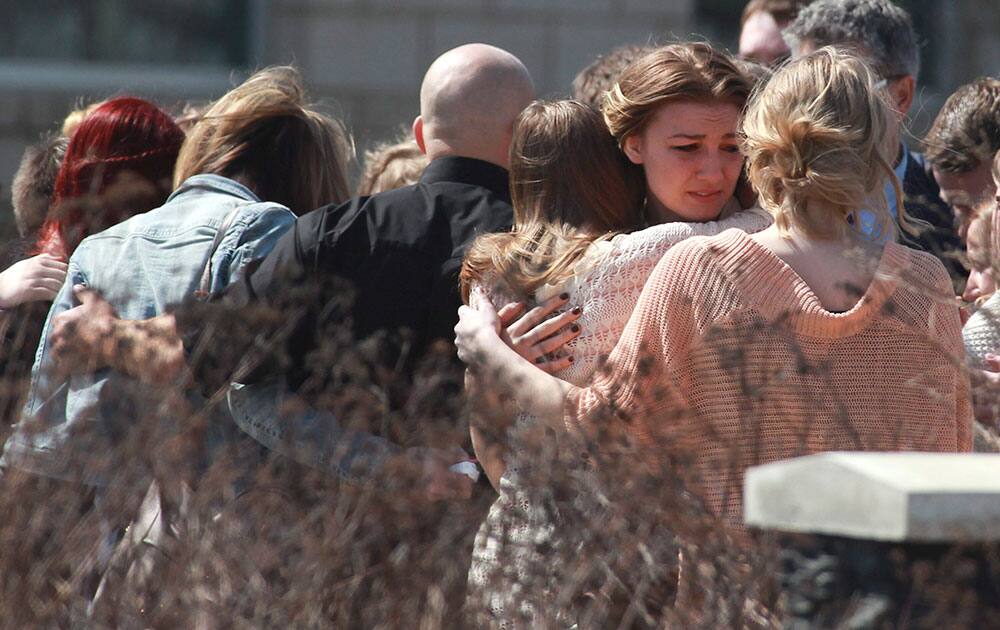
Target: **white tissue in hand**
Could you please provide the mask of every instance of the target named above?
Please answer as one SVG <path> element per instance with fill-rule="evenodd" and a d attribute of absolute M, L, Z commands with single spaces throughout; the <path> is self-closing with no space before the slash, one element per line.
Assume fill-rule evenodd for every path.
<path fill-rule="evenodd" d="M 465 475 L 471 479 L 474 483 L 478 481 L 480 474 L 478 467 L 473 461 L 462 461 L 449 467 L 449 470 L 453 472 Z"/>

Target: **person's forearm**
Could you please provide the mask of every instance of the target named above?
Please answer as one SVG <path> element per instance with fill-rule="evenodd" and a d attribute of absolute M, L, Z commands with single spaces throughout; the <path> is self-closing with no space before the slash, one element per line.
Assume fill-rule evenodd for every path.
<path fill-rule="evenodd" d="M 564 402 L 568 394 L 578 388 L 549 374 L 527 361 L 510 348 L 498 337 L 493 337 L 484 353 L 483 360 L 477 367 L 477 374 L 485 386 L 493 383 L 510 396 L 519 408 L 535 416 L 550 426 L 560 430 L 563 426 Z"/>
<path fill-rule="evenodd" d="M 470 429 L 470 436 L 474 455 L 482 468 L 494 489 L 499 491 L 499 482 L 506 469 L 506 460 L 507 452 L 502 441 L 496 437 L 497 430 L 486 427 L 481 427 L 473 425 Z"/>

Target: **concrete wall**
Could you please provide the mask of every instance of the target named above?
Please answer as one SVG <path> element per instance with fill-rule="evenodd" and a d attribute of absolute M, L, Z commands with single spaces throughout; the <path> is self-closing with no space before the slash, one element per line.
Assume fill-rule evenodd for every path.
<path fill-rule="evenodd" d="M 418 112 L 418 85 L 428 64 L 442 52 L 459 44 L 478 41 L 495 44 L 519 55 L 534 76 L 540 94 L 567 94 L 574 74 L 598 54 L 623 43 L 648 41 L 690 31 L 693 0 L 257 0 L 258 65 L 293 62 L 301 67 L 311 93 L 330 112 L 344 117 L 362 149 L 372 141 L 389 137 L 400 124 L 409 125 Z M 170 107 L 188 99 L 211 99 L 246 74 L 217 68 L 179 69 L 108 65 L 0 63 L 0 226 L 7 221 L 10 182 L 25 144 L 34 140 L 41 131 L 53 128 L 74 104 L 124 92 L 151 97 Z"/>
<path fill-rule="evenodd" d="M 361 142 L 388 134 L 399 124 L 409 125 L 418 112 L 419 83 L 426 68 L 441 53 L 460 44 L 478 41 L 497 45 L 519 56 L 533 75 L 540 94 L 567 94 L 576 72 L 598 54 L 623 43 L 648 41 L 671 32 L 688 32 L 691 0 L 294 0 L 271 4 L 267 18 L 269 31 L 265 59 L 269 63 L 296 61 L 310 80 L 314 92 L 334 99 Z"/>
<path fill-rule="evenodd" d="M 698 32 L 696 0 L 247 0 L 256 12 L 256 30 L 249 35 L 257 42 L 256 64 L 293 62 L 301 66 L 311 93 L 327 110 L 345 118 L 362 148 L 372 141 L 389 137 L 399 125 L 408 125 L 417 113 L 418 86 L 425 68 L 438 54 L 454 46 L 476 40 L 496 44 L 520 56 L 534 76 L 540 95 L 567 95 L 573 75 L 600 53 L 622 44 L 661 41 Z M 204 100 L 216 97 L 246 73 L 220 68 L 172 68 L 128 65 L 48 64 L 0 60 L 0 229 L 8 222 L 9 184 L 24 146 L 58 123 L 75 102 L 94 100 L 121 92 L 151 97 L 170 107 L 187 99 Z M 995 0 L 939 0 L 940 23 L 947 45 L 939 59 L 924 61 L 941 65 L 950 84 L 937 87 L 943 95 L 961 83 L 981 74 L 1000 75 L 1000 8 Z M 926 108 L 934 109 L 941 99 L 933 94 Z M 934 111 L 925 111 L 920 118 L 930 118 Z"/>

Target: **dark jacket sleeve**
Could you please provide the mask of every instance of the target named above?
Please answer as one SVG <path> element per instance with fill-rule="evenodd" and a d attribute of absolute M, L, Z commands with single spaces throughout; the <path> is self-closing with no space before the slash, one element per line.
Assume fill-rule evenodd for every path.
<path fill-rule="evenodd" d="M 315 323 L 321 315 L 344 319 L 344 311 L 330 295 L 343 295 L 342 291 L 330 291 L 337 279 L 318 273 L 316 261 L 322 255 L 329 229 L 344 228 L 336 222 L 343 220 L 347 226 L 359 217 L 356 205 L 348 203 L 335 207 L 324 207 L 300 217 L 292 228 L 280 239 L 271 253 L 255 268 L 249 269 L 243 278 L 209 301 L 190 300 L 173 310 L 197 382 L 209 394 L 227 386 L 230 381 L 257 382 L 283 375 L 294 388 L 306 377 L 308 352 L 315 344 Z"/>
<path fill-rule="evenodd" d="M 961 261 L 963 247 L 955 229 L 954 217 L 951 208 L 941 200 L 939 188 L 928 168 L 921 154 L 910 152 L 909 159 L 903 182 L 904 196 L 904 205 L 908 216 L 922 222 L 915 236 L 903 234 L 901 240 L 903 244 L 932 254 L 941 260 L 957 288 L 963 286 L 968 273 Z"/>

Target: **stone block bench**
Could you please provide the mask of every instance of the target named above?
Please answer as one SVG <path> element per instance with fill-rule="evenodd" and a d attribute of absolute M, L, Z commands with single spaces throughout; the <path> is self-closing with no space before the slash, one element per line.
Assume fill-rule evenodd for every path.
<path fill-rule="evenodd" d="M 747 471 L 744 492 L 744 517 L 748 528 L 775 532 L 781 556 L 781 588 L 787 628 L 1000 628 L 1000 455 L 900 453 L 825 453 L 754 467 Z"/>

